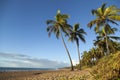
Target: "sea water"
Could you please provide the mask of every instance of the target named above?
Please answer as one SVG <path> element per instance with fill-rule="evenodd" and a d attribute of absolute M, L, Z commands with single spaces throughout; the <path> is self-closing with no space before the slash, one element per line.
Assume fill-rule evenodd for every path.
<path fill-rule="evenodd" d="M 11 67 L 0 67 L 0 72 L 4 72 L 13 71 L 27 71 L 40 70 L 57 70 L 53 68 L 23 68 Z"/>

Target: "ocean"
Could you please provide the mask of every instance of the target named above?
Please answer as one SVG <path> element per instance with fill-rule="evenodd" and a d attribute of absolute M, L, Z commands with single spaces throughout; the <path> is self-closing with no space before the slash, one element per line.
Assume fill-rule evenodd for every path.
<path fill-rule="evenodd" d="M 54 68 L 21 68 L 9 67 L 0 67 L 0 72 L 4 72 L 15 71 L 27 71 L 40 70 L 57 70 Z"/>

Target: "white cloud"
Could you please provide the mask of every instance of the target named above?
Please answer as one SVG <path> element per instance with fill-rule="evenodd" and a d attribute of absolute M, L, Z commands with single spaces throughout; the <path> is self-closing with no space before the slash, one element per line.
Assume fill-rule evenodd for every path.
<path fill-rule="evenodd" d="M 42 59 L 32 58 L 30 56 L 18 54 L 4 53 L 0 53 L 0 67 L 24 67 L 39 68 L 57 68 L 69 66 L 68 63 L 57 61 L 50 60 L 46 59 Z"/>
<path fill-rule="evenodd" d="M 74 66 L 77 66 L 75 65 L 79 63 L 80 62 L 76 60 L 72 60 Z"/>

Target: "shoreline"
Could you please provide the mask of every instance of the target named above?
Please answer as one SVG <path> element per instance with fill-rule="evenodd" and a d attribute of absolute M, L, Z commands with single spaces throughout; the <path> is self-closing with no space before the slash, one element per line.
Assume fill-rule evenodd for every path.
<path fill-rule="evenodd" d="M 39 71 L 43 70 L 41 71 L 46 70 L 58 70 L 54 68 L 30 68 L 18 67 L 0 67 L 0 72 L 10 72 L 23 71 L 38 71 L 41 70 Z"/>
<path fill-rule="evenodd" d="M 83 76 L 89 79 L 86 80 L 93 80 L 91 79 L 90 79 L 90 75 L 89 71 L 91 70 L 87 69 L 89 70 L 76 71 L 78 70 L 74 71 L 71 71 L 67 69 L 60 69 L 58 70 L 43 70 L 29 71 L 20 71 L 6 72 L 0 72 L 0 80 L 61 80 L 59 79 L 63 80 L 61 79 L 70 80 L 68 79 L 75 80 L 76 78 L 79 79 L 77 78 L 81 79 Z"/>

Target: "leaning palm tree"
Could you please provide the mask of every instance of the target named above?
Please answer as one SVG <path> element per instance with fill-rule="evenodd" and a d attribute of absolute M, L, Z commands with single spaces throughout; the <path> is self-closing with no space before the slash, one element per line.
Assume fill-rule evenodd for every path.
<path fill-rule="evenodd" d="M 57 38 L 59 38 L 61 35 L 62 41 L 67 52 L 68 56 L 70 60 L 71 66 L 71 70 L 74 70 L 72 60 L 69 52 L 65 43 L 62 33 L 65 32 L 63 33 L 68 34 L 68 30 L 70 27 L 67 23 L 67 19 L 70 17 L 66 14 L 61 14 L 59 10 L 58 11 L 56 17 L 55 15 L 55 20 L 47 20 L 47 26 L 48 24 L 47 30 L 49 37 L 53 31 L 53 33 L 55 33 Z"/>
<path fill-rule="evenodd" d="M 96 16 L 96 19 L 95 19 L 89 22 L 91 23 L 88 24 L 88 28 L 89 26 L 90 28 L 94 25 L 96 24 L 95 30 L 96 34 L 101 28 L 102 27 L 104 27 L 104 30 L 107 26 L 107 28 L 111 28 L 112 27 L 108 24 L 111 23 L 118 25 L 115 21 L 120 21 L 120 9 L 113 5 L 108 7 L 107 8 L 105 2 L 101 7 L 95 10 L 92 10 L 92 14 Z M 111 53 L 109 51 L 108 45 L 109 45 L 107 40 L 106 38 L 106 42 L 107 54 Z M 107 34 L 108 33 L 104 32 L 105 33 L 105 37 L 107 38 Z"/>
<path fill-rule="evenodd" d="M 81 70 L 81 62 L 80 57 L 79 44 L 79 39 L 84 42 L 85 42 L 84 35 L 85 34 L 87 33 L 81 28 L 79 28 L 79 24 L 75 24 L 73 28 L 70 33 L 69 40 L 69 41 L 73 41 L 71 42 L 75 41 L 77 46 L 78 55 L 79 61 L 79 70 Z"/>

